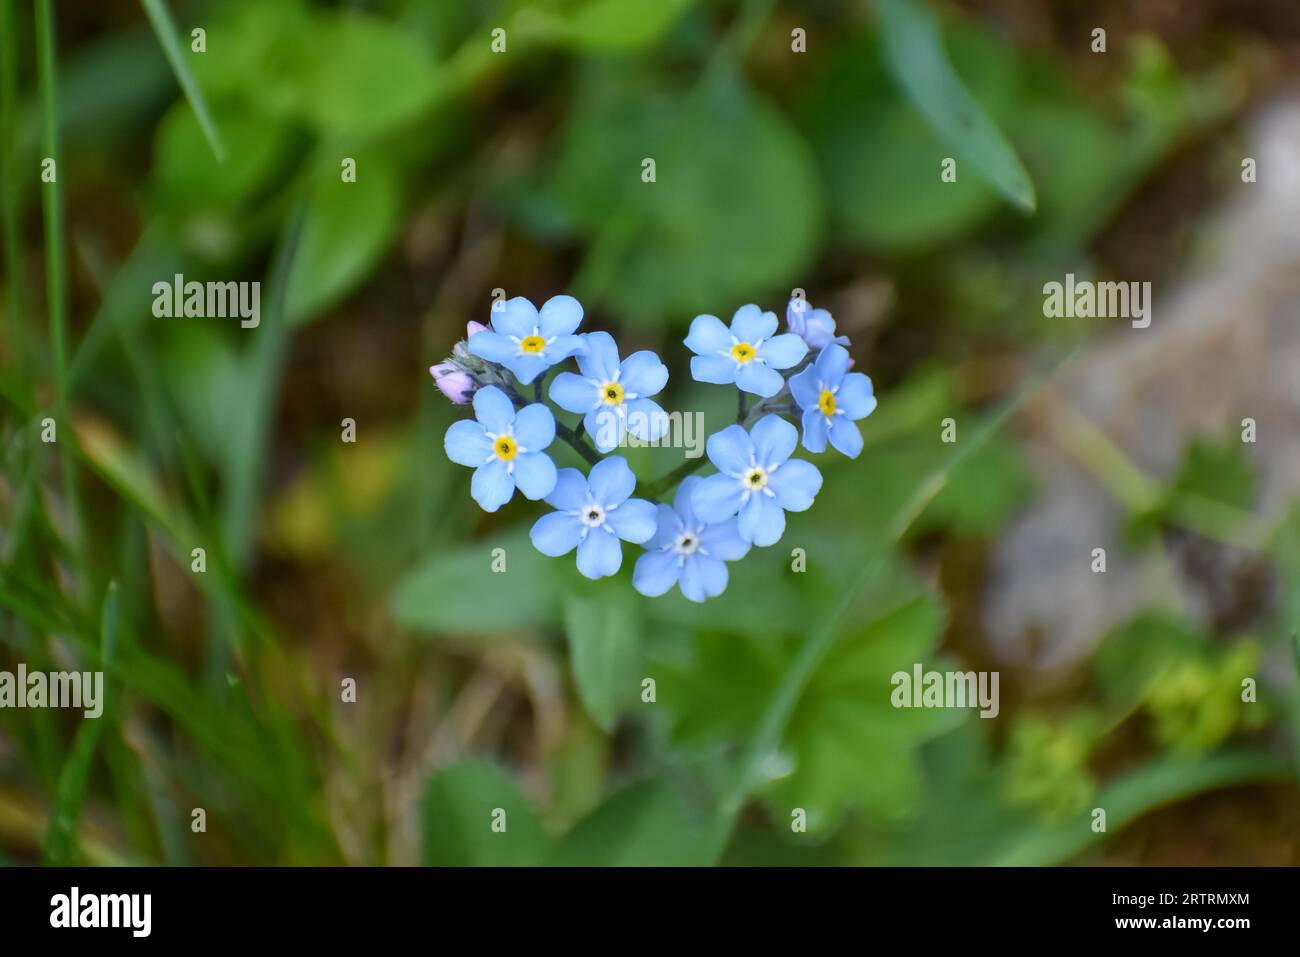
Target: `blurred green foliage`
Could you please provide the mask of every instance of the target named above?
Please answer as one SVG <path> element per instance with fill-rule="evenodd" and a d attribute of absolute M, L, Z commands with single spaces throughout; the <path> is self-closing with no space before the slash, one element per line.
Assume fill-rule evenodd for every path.
<path fill-rule="evenodd" d="M 29 52 L 2 79 L 17 108 L 3 125 L 6 273 L 0 416 L 0 640 L 6 661 L 106 670 L 111 704 L 100 723 L 76 725 L 55 712 L 0 713 L 0 851 L 16 859 L 104 863 L 704 864 L 730 862 L 1037 864 L 1074 860 L 1107 837 L 1090 828 L 1090 807 L 1108 808 L 1112 834 L 1154 808 L 1207 789 L 1294 773 L 1266 739 L 1284 717 L 1297 740 L 1295 691 L 1261 671 L 1264 639 L 1294 642 L 1294 586 L 1258 638 L 1212 635 L 1182 618 L 1145 613 L 1104 639 L 1076 696 L 1042 705 L 1005 673 L 1003 716 L 889 707 L 890 675 L 913 666 L 985 671 L 967 602 L 980 586 L 944 576 L 953 555 L 987 547 L 1037 491 L 1019 444 L 987 399 L 1011 393 L 1017 375 L 989 377 L 976 360 L 1013 351 L 1030 366 L 1071 336 L 1039 322 L 1041 274 L 1074 268 L 1155 170 L 1244 102 L 1233 69 L 1184 69 L 1153 35 L 1117 43 L 1100 84 L 1063 50 L 1028 49 L 989 21 L 917 0 L 787 7 L 753 0 L 383 0 L 363 6 L 236 0 L 177 7 L 179 42 L 226 152 L 220 161 L 139 11 L 109 32 L 86 12 L 63 8 L 57 117 L 42 114 Z M 534 510 L 521 503 L 486 518 L 469 504 L 466 477 L 439 457 L 438 438 L 453 415 L 424 378 L 472 319 L 486 320 L 492 289 L 580 296 L 592 327 L 612 327 L 673 362 L 672 407 L 702 411 L 712 432 L 735 414 L 730 394 L 692 384 L 675 347 L 692 316 L 755 301 L 779 310 L 795 285 L 846 304 L 836 315 L 882 399 L 857 462 L 828 458 L 817 508 L 792 518 L 785 541 L 732 567 L 729 591 L 702 607 L 673 594 L 648 602 L 630 588 L 630 567 L 598 589 L 527 544 Z M 1134 517 L 1130 548 L 1156 550 L 1169 527 L 1224 528 L 1252 508 L 1253 477 L 1239 443 L 1195 442 L 1151 509 Z M 31 177 L 41 133 L 54 119 L 64 142 L 75 323 L 67 375 L 55 370 L 42 315 Z M 263 279 L 263 325 L 251 336 L 217 323 L 152 320 L 150 286 L 180 271 L 189 279 Z M 888 322 L 861 305 L 863 282 L 883 277 L 898 303 Z M 680 450 L 628 449 L 643 480 L 669 473 Z M 54 389 L 71 393 L 54 451 L 39 436 Z M 1295 519 L 1275 536 L 1280 569 L 1297 582 Z M 1119 772 L 1103 758 L 1115 734 L 1140 731 Z M 1273 704 L 1242 708 L 1241 678 L 1256 675 Z M 358 703 L 340 703 L 339 680 L 359 676 Z M 357 418 L 357 445 L 337 442 L 341 417 Z M 206 840 L 190 831 L 190 808 L 207 809 Z M 186 36 L 203 24 L 208 52 L 190 54 Z M 807 28 L 808 55 L 790 52 L 793 28 Z M 943 418 L 957 421 L 957 446 L 939 441 Z M 193 548 L 206 548 L 207 572 L 191 574 Z M 508 840 L 489 828 L 494 808 L 508 821 Z M 956 183 L 938 178 L 948 156 L 958 159 Z"/>

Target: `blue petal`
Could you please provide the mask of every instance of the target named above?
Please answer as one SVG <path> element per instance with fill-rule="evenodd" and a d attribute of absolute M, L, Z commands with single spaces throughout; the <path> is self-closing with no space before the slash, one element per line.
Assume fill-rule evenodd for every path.
<path fill-rule="evenodd" d="M 699 523 L 691 504 L 692 490 L 703 480 L 698 476 L 692 475 L 683 479 L 679 485 L 673 501 L 673 509 L 680 518 L 681 524 L 685 526 L 693 526 Z"/>
<path fill-rule="evenodd" d="M 830 344 L 824 348 L 818 356 L 815 365 L 822 383 L 827 388 L 836 388 L 847 372 L 850 362 L 849 352 L 843 346 L 836 344 Z"/>
<path fill-rule="evenodd" d="M 862 373 L 851 373 L 845 376 L 835 397 L 838 408 L 842 408 L 849 418 L 855 420 L 866 417 L 875 409 L 877 404 L 870 378 Z"/>
<path fill-rule="evenodd" d="M 584 417 L 584 428 L 600 453 L 607 453 L 615 449 L 622 443 L 626 430 L 626 420 L 618 414 L 614 407 L 601 403 L 590 410 Z"/>
<path fill-rule="evenodd" d="M 767 414 L 750 430 L 750 438 L 753 443 L 758 464 L 769 469 L 786 461 L 793 452 L 798 442 L 798 431 L 794 425 L 774 414 Z"/>
<path fill-rule="evenodd" d="M 656 403 L 649 399 L 638 398 L 625 403 L 627 415 L 626 422 L 626 429 L 640 439 L 647 442 L 657 442 L 667 433 L 669 421 L 667 413 Z"/>
<path fill-rule="evenodd" d="M 583 351 L 584 345 L 581 335 L 560 335 L 554 341 L 547 344 L 544 350 L 545 359 L 550 365 L 554 365 Z"/>
<path fill-rule="evenodd" d="M 579 355 L 578 362 L 580 370 L 585 377 L 597 380 L 602 383 L 612 381 L 620 366 L 617 345 L 611 334 L 604 332 L 594 332 L 583 335 L 584 351 Z"/>
<path fill-rule="evenodd" d="M 552 557 L 557 557 L 566 554 L 578 545 L 583 524 L 574 516 L 558 511 L 541 516 L 533 525 L 530 532 L 530 537 L 536 549 L 543 554 Z"/>
<path fill-rule="evenodd" d="M 554 490 L 546 496 L 545 501 L 554 508 L 564 511 L 576 511 L 585 505 L 588 492 L 587 479 L 575 468 L 565 468 L 558 471 L 556 484 Z"/>
<path fill-rule="evenodd" d="M 636 479 L 625 459 L 618 455 L 605 459 L 593 466 L 588 476 L 588 484 L 592 498 L 600 505 L 605 508 L 623 503 L 631 494 L 635 487 Z"/>
<path fill-rule="evenodd" d="M 515 406 L 502 390 L 494 386 L 487 386 L 477 391 L 473 398 L 473 405 L 477 419 L 488 432 L 498 434 L 509 428 L 515 417 Z"/>
<path fill-rule="evenodd" d="M 555 336 L 566 336 L 574 332 L 583 318 L 583 307 L 574 297 L 566 295 L 557 295 L 547 300 L 540 309 L 539 322 L 541 335 L 548 339 Z"/>
<path fill-rule="evenodd" d="M 621 545 L 616 535 L 610 532 L 597 528 L 591 530 L 577 547 L 577 568 L 586 578 L 595 579 L 614 575 L 620 569 L 622 556 Z"/>
<path fill-rule="evenodd" d="M 773 497 L 761 493 L 751 496 L 749 501 L 742 506 L 739 512 L 738 531 L 741 537 L 755 545 L 762 547 L 770 546 L 780 539 L 785 529 L 785 513 Z"/>
<path fill-rule="evenodd" d="M 485 512 L 495 512 L 512 498 L 515 488 L 515 482 L 504 461 L 497 458 L 475 470 L 471 483 L 471 495 Z"/>
<path fill-rule="evenodd" d="M 543 451 L 519 454 L 513 461 L 515 482 L 521 493 L 530 500 L 537 500 L 545 498 L 553 492 L 557 481 L 557 470 L 551 459 Z"/>
<path fill-rule="evenodd" d="M 683 566 L 680 578 L 680 588 L 683 595 L 691 601 L 702 602 L 725 591 L 728 579 L 728 572 L 724 563 L 720 560 L 696 554 L 688 557 Z"/>
<path fill-rule="evenodd" d="M 533 334 L 539 323 L 539 317 L 535 306 L 525 297 L 513 297 L 498 308 L 494 305 L 492 317 L 492 329 L 499 333 L 521 339 Z M 477 339 L 478 335 L 471 338 Z"/>
<path fill-rule="evenodd" d="M 449 459 L 459 465 L 477 467 L 485 463 L 492 456 L 492 446 L 485 434 L 482 425 L 475 421 L 460 420 L 449 426 L 444 439 L 444 449 Z"/>
<path fill-rule="evenodd" d="M 490 331 L 481 331 L 468 339 L 468 351 L 473 355 L 491 362 L 502 363 L 519 352 L 517 345 L 505 335 Z"/>
<path fill-rule="evenodd" d="M 643 544 L 647 550 L 660 548 L 672 544 L 683 528 L 683 524 L 675 508 L 660 503 L 656 508 L 656 530 L 654 536 Z"/>
<path fill-rule="evenodd" d="M 513 433 L 519 445 L 528 452 L 539 452 L 547 448 L 554 441 L 556 429 L 554 417 L 549 408 L 539 403 L 534 403 L 525 407 L 516 414 Z"/>
<path fill-rule="evenodd" d="M 521 384 L 530 384 L 549 367 L 548 361 L 539 354 L 528 353 L 511 357 L 505 360 L 503 364 L 514 374 Z"/>
<path fill-rule="evenodd" d="M 722 473 L 733 476 L 739 476 L 753 464 L 755 451 L 753 443 L 748 433 L 739 424 L 733 424 L 708 437 L 706 444 L 707 455 L 714 466 Z"/>
<path fill-rule="evenodd" d="M 814 453 L 821 453 L 825 451 L 827 440 L 827 419 L 816 406 L 805 409 L 802 419 L 803 430 L 802 443 L 805 449 Z"/>
<path fill-rule="evenodd" d="M 781 334 L 762 342 L 757 351 L 757 356 L 774 369 L 784 369 L 797 365 L 807 354 L 809 348 L 801 337 L 791 334 Z"/>
<path fill-rule="evenodd" d="M 633 570 L 633 584 L 637 591 L 648 597 L 658 597 L 669 591 L 678 579 L 681 569 L 676 553 L 671 550 L 657 549 L 653 551 L 647 551 L 638 558 Z"/>
<path fill-rule="evenodd" d="M 741 537 L 738 530 L 738 520 L 733 518 L 720 523 L 705 526 L 700 533 L 700 545 L 711 557 L 726 561 L 736 561 L 744 557 L 750 549 L 750 543 Z"/>
<path fill-rule="evenodd" d="M 769 484 L 780 507 L 787 511 L 801 512 L 809 508 L 821 487 L 823 479 L 819 470 L 813 465 L 805 460 L 791 459 L 770 475 Z"/>
<path fill-rule="evenodd" d="M 734 313 L 731 324 L 731 334 L 741 341 L 753 344 L 761 340 L 769 338 L 777 331 L 778 323 L 775 313 L 762 311 L 757 305 L 749 304 L 741 307 Z"/>
<path fill-rule="evenodd" d="M 802 336 L 804 331 L 806 320 L 809 314 L 810 304 L 803 297 L 794 297 L 787 303 L 786 317 L 787 325 L 792 333 Z"/>
<path fill-rule="evenodd" d="M 859 428 L 846 416 L 840 416 L 836 415 L 832 421 L 829 432 L 830 443 L 840 452 L 851 459 L 857 457 L 863 448 L 863 441 Z"/>
<path fill-rule="evenodd" d="M 766 398 L 777 394 L 785 382 L 780 373 L 770 368 L 760 360 L 753 360 L 740 366 L 736 374 L 736 384 L 742 390 Z"/>
<path fill-rule="evenodd" d="M 732 359 L 717 355 L 693 356 L 690 364 L 692 377 L 697 381 L 714 384 L 732 384 L 735 380 L 738 367 L 737 363 Z"/>
<path fill-rule="evenodd" d="M 629 499 L 607 513 L 606 522 L 622 540 L 637 544 L 646 543 L 654 536 L 657 528 L 657 509 L 655 504 L 642 499 Z"/>
<path fill-rule="evenodd" d="M 549 386 L 549 398 L 567 412 L 585 413 L 599 403 L 599 395 L 595 386 L 587 379 L 582 376 L 569 372 L 560 372 Z"/>
<path fill-rule="evenodd" d="M 715 356 L 720 352 L 728 351 L 732 344 L 731 333 L 718 317 L 707 314 L 696 316 L 692 322 L 684 344 L 699 356 Z"/>
<path fill-rule="evenodd" d="M 652 351 L 642 350 L 631 355 L 623 361 L 620 367 L 621 373 L 619 381 L 627 392 L 642 397 L 653 396 L 662 390 L 668 381 L 669 373 L 667 368 Z"/>
<path fill-rule="evenodd" d="M 743 490 L 738 479 L 725 475 L 715 475 L 704 478 L 691 492 L 691 506 L 696 516 L 702 521 L 709 524 L 723 522 L 735 515 L 743 500 Z"/>
<path fill-rule="evenodd" d="M 815 363 L 789 378 L 790 390 L 796 402 L 801 409 L 816 408 L 820 397 L 819 378 Z"/>

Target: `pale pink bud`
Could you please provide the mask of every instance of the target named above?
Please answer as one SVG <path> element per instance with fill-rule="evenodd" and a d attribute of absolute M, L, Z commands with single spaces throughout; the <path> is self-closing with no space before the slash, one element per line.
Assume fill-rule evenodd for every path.
<path fill-rule="evenodd" d="M 467 404 L 471 399 L 478 385 L 474 378 L 450 362 L 443 362 L 431 366 L 429 370 L 440 390 L 452 403 L 459 405 Z"/>

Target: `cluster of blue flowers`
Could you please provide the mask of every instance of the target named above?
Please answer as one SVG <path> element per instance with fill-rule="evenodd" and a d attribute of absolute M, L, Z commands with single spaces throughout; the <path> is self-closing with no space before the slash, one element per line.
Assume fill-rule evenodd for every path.
<path fill-rule="evenodd" d="M 699 382 L 730 385 L 760 400 L 748 410 L 742 396 L 740 420 L 707 438 L 706 452 L 716 474 L 683 477 L 670 505 L 633 497 L 638 480 L 622 456 L 607 456 L 630 434 L 650 443 L 662 437 L 667 417 L 653 398 L 667 386 L 669 370 L 652 351 L 639 351 L 621 360 L 615 340 L 606 332 L 577 333 L 584 311 L 576 299 L 563 295 L 551 298 L 539 309 L 521 296 L 496 305 L 490 326 L 472 322 L 451 357 L 429 369 L 440 389 L 456 405 L 472 404 L 475 417 L 452 424 L 443 443 L 449 460 L 474 469 L 470 494 L 485 511 L 495 512 L 519 491 L 526 499 L 543 500 L 554 510 L 536 521 L 529 536 L 539 552 L 556 558 L 575 551 L 578 570 L 592 580 L 613 575 L 622 567 L 622 542 L 644 546 L 633 570 L 633 585 L 645 596 L 660 596 L 677 586 L 686 598 L 700 603 L 726 590 L 727 564 L 745 557 L 751 547 L 773 546 L 784 534 L 787 513 L 808 510 L 822 486 L 822 474 L 811 462 L 791 457 L 800 443 L 808 452 L 823 453 L 828 444 L 853 459 L 864 445 L 856 423 L 877 405 L 869 377 L 851 370 L 847 337 L 836 336 L 832 315 L 797 296 L 786 307 L 787 332 L 778 333 L 778 316 L 751 304 L 738 308 L 728 326 L 711 314 L 694 318 L 684 344 L 692 351 L 691 374 Z M 574 468 L 557 469 L 547 451 L 559 434 L 593 464 L 586 476 Z M 558 423 L 542 395 L 547 370 L 574 358 L 578 371 L 558 372 L 545 392 L 558 408 L 583 416 L 576 432 Z M 801 430 L 785 417 L 800 419 Z"/>

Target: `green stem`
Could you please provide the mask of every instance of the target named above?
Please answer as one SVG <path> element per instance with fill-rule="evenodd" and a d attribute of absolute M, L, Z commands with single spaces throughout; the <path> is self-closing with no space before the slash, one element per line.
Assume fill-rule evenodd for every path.
<path fill-rule="evenodd" d="M 67 413 L 67 348 L 68 328 L 63 202 L 61 182 L 60 130 L 57 100 L 54 28 L 51 0 L 38 0 L 35 6 L 36 22 L 38 73 L 43 125 L 43 145 L 45 157 L 54 161 L 54 175 L 51 182 L 43 183 L 42 198 L 51 361 L 54 382 L 56 420 L 65 430 L 72 428 Z M 75 474 L 70 456 L 60 449 L 62 479 L 69 513 L 70 537 L 74 544 L 80 540 L 81 512 Z"/>
<path fill-rule="evenodd" d="M 11 352 L 21 370 L 25 353 L 21 323 L 23 283 L 20 203 L 21 197 L 14 145 L 17 95 L 17 67 L 13 0 L 0 0 L 0 183 L 3 189 L 3 225 L 4 267 L 7 278 L 5 289 Z"/>
<path fill-rule="evenodd" d="M 746 401 L 746 395 L 744 391 L 738 388 L 737 393 L 738 397 L 736 423 L 740 424 L 744 424 L 748 411 Z"/>

